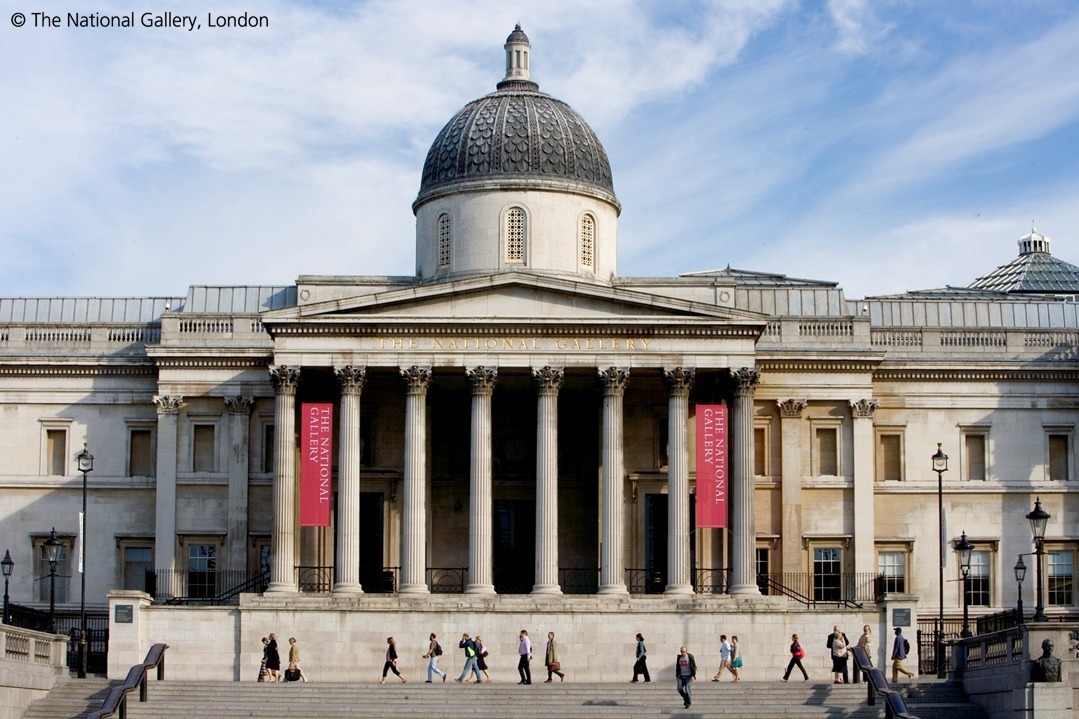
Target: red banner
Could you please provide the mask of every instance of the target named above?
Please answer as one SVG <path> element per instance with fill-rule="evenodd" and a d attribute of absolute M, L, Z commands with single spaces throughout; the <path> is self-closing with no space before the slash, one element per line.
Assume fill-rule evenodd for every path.
<path fill-rule="evenodd" d="M 331 517 L 333 437 L 333 406 L 328 403 L 302 403 L 300 499 L 300 526 L 329 526 Z"/>
<path fill-rule="evenodd" d="M 696 527 L 701 528 L 725 528 L 727 524 L 728 466 L 728 414 L 726 405 L 696 405 Z"/>

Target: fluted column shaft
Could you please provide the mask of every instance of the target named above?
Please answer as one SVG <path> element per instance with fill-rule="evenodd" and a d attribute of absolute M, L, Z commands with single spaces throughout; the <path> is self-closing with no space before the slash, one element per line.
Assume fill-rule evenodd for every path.
<path fill-rule="evenodd" d="M 431 367 L 413 367 L 401 369 L 401 374 L 407 383 L 403 501 L 400 593 L 424 594 L 429 591 L 426 581 L 426 513 L 425 505 L 426 465 L 426 395 L 431 379 Z"/>
<path fill-rule="evenodd" d="M 362 594 L 360 579 L 360 515 L 361 397 L 366 378 L 366 367 L 346 366 L 335 371 L 341 390 L 341 401 L 340 405 L 337 528 L 337 544 L 335 562 L 336 579 L 333 592 Z"/>
<path fill-rule="evenodd" d="M 693 594 L 690 562 L 688 452 L 687 428 L 689 395 L 695 376 L 695 369 L 678 367 L 670 370 L 664 370 L 664 378 L 669 389 L 668 434 L 668 558 L 666 594 Z"/>
<path fill-rule="evenodd" d="M 733 480 L 731 490 L 732 519 L 731 524 L 731 575 L 729 593 L 739 595 L 760 594 L 756 581 L 755 560 L 756 538 L 755 517 L 754 437 L 753 416 L 755 387 L 760 377 L 760 371 L 754 368 L 741 368 L 732 372 L 736 385 L 733 411 L 734 417 L 732 451 Z"/>
<path fill-rule="evenodd" d="M 227 529 L 225 557 L 225 568 L 229 570 L 245 570 L 247 565 L 249 453 L 250 412 L 254 404 L 253 398 L 238 395 L 224 398 L 224 402 L 230 413 L 229 430 Z"/>
<path fill-rule="evenodd" d="M 532 371 L 537 388 L 537 426 L 536 531 L 535 581 L 532 594 L 561 594 L 558 579 L 558 510 L 557 461 L 558 457 L 557 436 L 557 397 L 564 378 L 564 368 L 543 367 Z"/>
<path fill-rule="evenodd" d="M 480 366 L 466 371 L 471 387 L 470 508 L 469 533 L 469 575 L 465 593 L 494 593 L 493 576 L 492 479 L 493 471 L 491 413 L 493 389 L 497 381 L 497 368 L 487 368 Z"/>
<path fill-rule="evenodd" d="M 183 403 L 182 396 L 159 395 L 152 399 L 158 410 L 157 431 L 155 518 L 155 569 L 171 571 L 176 569 L 176 490 L 177 468 L 177 434 L 178 412 Z"/>
<path fill-rule="evenodd" d="M 274 459 L 274 522 L 273 526 L 271 576 L 266 592 L 298 592 L 295 570 L 296 509 L 295 504 L 296 483 L 295 468 L 295 397 L 301 370 L 283 365 L 269 370 L 275 389 L 275 436 Z"/>
<path fill-rule="evenodd" d="M 600 563 L 600 579 L 599 594 L 627 594 L 623 549 L 624 539 L 624 489 L 623 394 L 630 373 L 627 368 L 610 367 L 598 371 L 604 390 L 603 400 L 602 475 L 602 539 Z"/>

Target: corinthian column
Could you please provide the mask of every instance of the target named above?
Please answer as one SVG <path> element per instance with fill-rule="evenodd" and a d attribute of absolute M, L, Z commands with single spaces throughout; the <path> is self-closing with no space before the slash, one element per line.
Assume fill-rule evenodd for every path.
<path fill-rule="evenodd" d="M 777 402 L 780 410 L 781 444 L 781 475 L 782 537 L 781 542 L 782 564 L 781 571 L 787 573 L 797 573 L 802 571 L 802 561 L 801 546 L 803 531 L 802 503 L 801 424 L 801 414 L 808 404 L 806 399 L 791 398 Z"/>
<path fill-rule="evenodd" d="M 336 581 L 333 592 L 362 594 L 359 571 L 360 557 L 360 448 L 361 396 L 366 378 L 366 368 L 349 366 L 334 370 L 341 388 L 341 403 L 339 432 L 338 503 L 337 550 L 335 560 Z"/>
<path fill-rule="evenodd" d="M 877 572 L 875 551 L 874 462 L 874 431 L 873 418 L 875 410 L 879 407 L 879 401 L 872 399 L 863 399 L 850 403 L 853 421 L 853 484 L 854 506 L 853 510 L 854 546 L 854 570 L 857 575 L 866 576 Z"/>
<path fill-rule="evenodd" d="M 493 390 L 497 380 L 497 368 L 478 367 L 466 371 L 472 389 L 471 418 L 470 485 L 469 549 L 469 577 L 465 593 L 494 593 L 493 578 L 492 528 L 492 476 L 493 472 L 492 451 L 491 407 Z"/>
<path fill-rule="evenodd" d="M 295 500 L 296 485 L 295 478 L 295 397 L 300 375 L 300 369 L 283 365 L 268 370 L 275 390 L 274 505 L 271 576 L 266 592 L 298 592 L 295 572 L 295 539 L 296 523 Z"/>
<path fill-rule="evenodd" d="M 534 594 L 562 594 L 558 580 L 557 459 L 557 396 L 564 377 L 564 369 L 546 366 L 540 369 L 533 368 L 532 372 L 537 391 L 536 545 Z"/>
<path fill-rule="evenodd" d="M 735 392 L 732 453 L 733 477 L 731 492 L 732 516 L 731 567 L 730 594 L 743 595 L 759 594 L 760 590 L 755 580 L 755 552 L 756 542 L 755 519 L 754 434 L 753 420 L 754 390 L 760 378 L 760 371 L 755 368 L 743 368 L 730 371 L 736 382 Z"/>
<path fill-rule="evenodd" d="M 404 472 L 400 594 L 425 594 L 429 592 L 426 581 L 425 498 L 426 458 L 426 438 L 425 413 L 426 395 L 431 379 L 431 367 L 400 368 L 401 375 L 407 382 Z"/>
<path fill-rule="evenodd" d="M 623 393 L 630 374 L 628 368 L 609 367 L 598 371 L 604 390 L 603 396 L 602 536 L 599 594 L 627 594 L 623 554 L 624 532 L 624 507 L 623 486 L 624 482 L 623 443 Z"/>
<path fill-rule="evenodd" d="M 688 452 L 687 430 L 689 393 L 695 377 L 695 369 L 677 367 L 669 370 L 664 369 L 664 378 L 669 391 L 668 431 L 668 573 L 665 594 L 692 594 L 693 590 L 690 572 Z"/>
<path fill-rule="evenodd" d="M 230 415 L 229 431 L 228 486 L 228 526 L 226 540 L 226 568 L 230 570 L 246 570 L 246 555 L 248 528 L 249 430 L 251 411 L 255 401 L 251 398 L 237 395 L 223 398 Z"/>
<path fill-rule="evenodd" d="M 177 467 L 177 428 L 178 412 L 183 403 L 182 396 L 159 395 L 152 397 L 158 413 L 157 430 L 156 480 L 155 564 L 155 569 L 171 571 L 176 570 L 176 489 Z"/>

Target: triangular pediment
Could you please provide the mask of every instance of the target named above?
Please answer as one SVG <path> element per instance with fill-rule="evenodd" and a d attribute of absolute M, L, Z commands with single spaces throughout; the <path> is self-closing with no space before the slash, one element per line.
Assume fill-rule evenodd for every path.
<path fill-rule="evenodd" d="M 489 322 L 565 321 L 578 323 L 603 322 L 696 322 L 764 325 L 768 318 L 762 314 L 603 284 L 581 282 L 563 278 L 518 273 L 491 275 L 425 285 L 418 285 L 300 305 L 263 314 L 263 322 L 269 326 L 280 323 L 398 322 L 410 319 L 418 321 Z"/>

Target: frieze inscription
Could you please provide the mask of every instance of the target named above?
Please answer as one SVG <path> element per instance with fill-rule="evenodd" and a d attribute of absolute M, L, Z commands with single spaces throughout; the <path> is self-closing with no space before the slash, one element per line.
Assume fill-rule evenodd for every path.
<path fill-rule="evenodd" d="M 539 338 L 461 336 L 455 337 L 376 337 L 377 348 L 381 350 L 458 351 L 476 350 L 481 351 L 636 351 L 648 352 L 651 340 L 644 338 L 567 338 L 563 337 Z"/>

